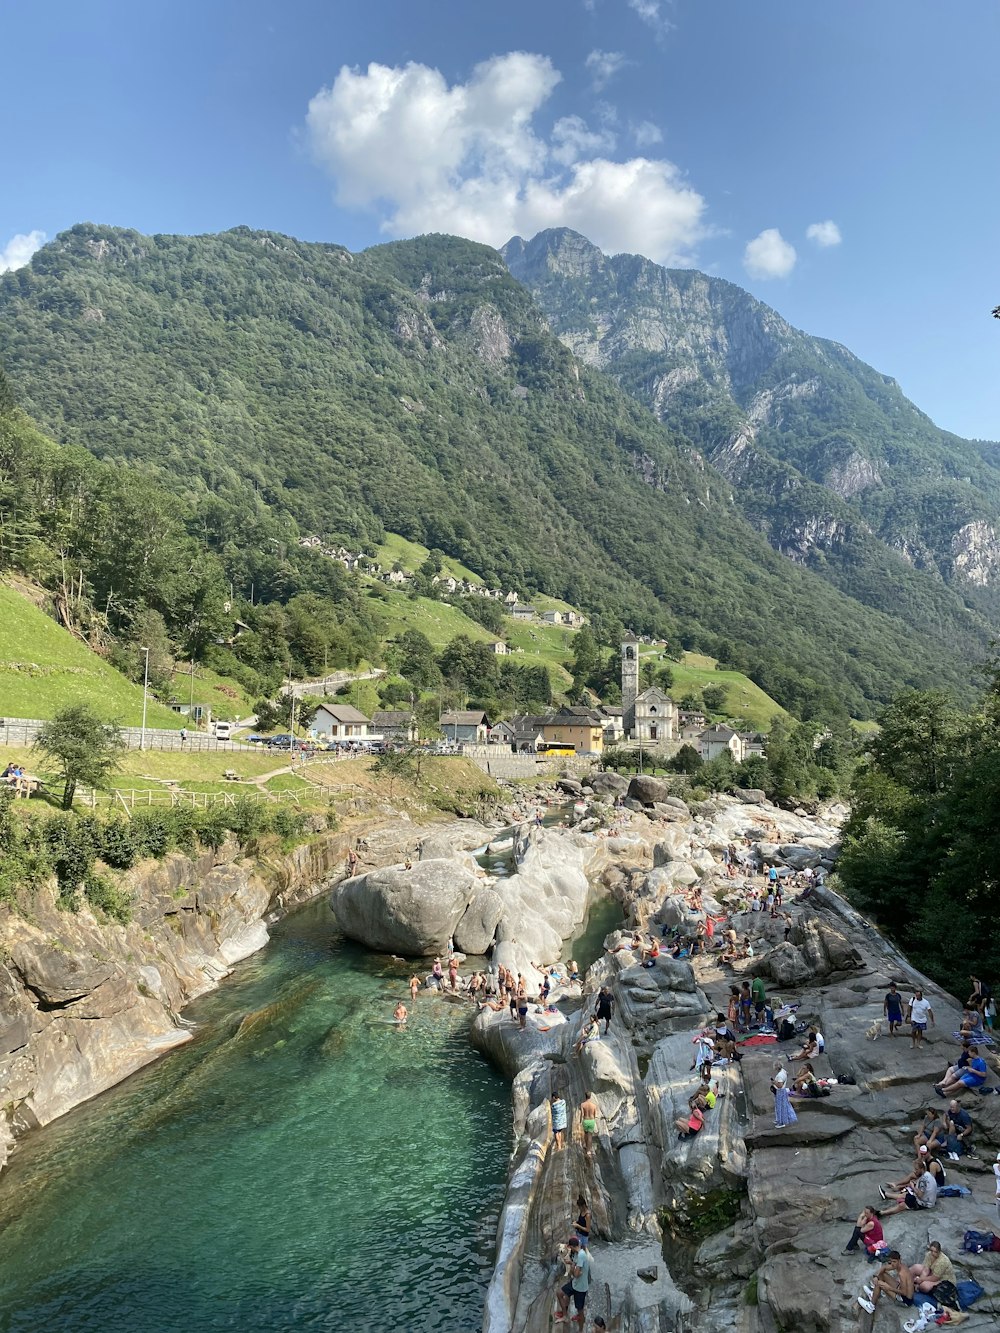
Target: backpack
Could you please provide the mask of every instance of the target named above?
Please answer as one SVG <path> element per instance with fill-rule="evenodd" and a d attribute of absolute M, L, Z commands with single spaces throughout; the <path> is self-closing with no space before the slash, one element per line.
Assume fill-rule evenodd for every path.
<path fill-rule="evenodd" d="M 795 1027 L 790 1019 L 786 1018 L 781 1021 L 777 1035 L 779 1041 L 785 1041 L 793 1039 L 795 1035 Z"/>
<path fill-rule="evenodd" d="M 960 1309 L 959 1295 L 955 1285 L 949 1281 L 944 1280 L 934 1285 L 933 1296 L 938 1303 L 956 1311 Z"/>
<path fill-rule="evenodd" d="M 985 1294 L 984 1288 L 973 1279 L 967 1279 L 957 1283 L 957 1290 L 961 1309 L 965 1310 Z"/>
<path fill-rule="evenodd" d="M 964 1235 L 962 1246 L 964 1251 L 972 1253 L 980 1253 L 1000 1248 L 1000 1244 L 994 1234 L 975 1230 L 967 1230 Z"/>

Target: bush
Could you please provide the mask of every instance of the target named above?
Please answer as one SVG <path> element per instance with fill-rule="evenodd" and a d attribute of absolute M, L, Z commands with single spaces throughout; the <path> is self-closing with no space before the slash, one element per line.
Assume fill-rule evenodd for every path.
<path fill-rule="evenodd" d="M 91 873 L 84 878 L 83 889 L 87 901 L 110 918 L 122 924 L 127 924 L 131 918 L 132 895 L 128 893 L 104 877 Z"/>
<path fill-rule="evenodd" d="M 160 859 L 170 850 L 173 840 L 173 833 L 171 817 L 172 812 L 149 809 L 133 815 L 130 825 L 137 859 L 149 858 Z"/>
<path fill-rule="evenodd" d="M 126 869 L 132 866 L 137 859 L 136 841 L 131 823 L 122 819 L 113 819 L 104 825 L 102 832 L 100 857 L 108 866 L 118 869 Z"/>

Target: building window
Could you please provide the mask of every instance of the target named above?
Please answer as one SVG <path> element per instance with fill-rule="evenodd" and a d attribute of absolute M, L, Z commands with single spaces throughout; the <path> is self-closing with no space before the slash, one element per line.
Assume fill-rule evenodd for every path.
<path fill-rule="evenodd" d="M 631 646 L 627 646 L 625 650 L 625 654 L 626 660 L 630 661 L 634 660 L 634 651 Z"/>

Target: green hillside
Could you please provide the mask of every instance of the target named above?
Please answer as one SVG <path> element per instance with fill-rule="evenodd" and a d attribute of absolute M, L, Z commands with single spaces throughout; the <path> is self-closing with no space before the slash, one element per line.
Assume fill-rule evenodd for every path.
<path fill-rule="evenodd" d="M 93 705 L 107 720 L 138 727 L 142 720 L 142 689 L 126 679 L 9 583 L 0 582 L 0 716 L 48 719 L 64 706 L 83 700 Z M 183 718 L 151 699 L 147 707 L 147 725 L 175 729 L 183 725 Z"/>
<path fill-rule="evenodd" d="M 851 599 L 910 623 L 916 639 L 937 639 L 980 661 L 1000 616 L 1000 474 L 997 451 L 941 430 L 903 395 L 898 385 L 841 346 L 794 329 L 776 312 L 730 282 L 690 270 L 669 270 L 636 255 L 607 256 L 573 230 L 553 229 L 526 242 L 516 237 L 502 251 L 514 275 L 533 290 L 553 328 L 577 355 L 603 368 L 730 479 L 735 504 L 781 555 L 809 569 Z"/>
<path fill-rule="evenodd" d="M 186 507 L 186 528 L 215 554 L 243 606 L 263 579 L 273 599 L 304 583 L 351 617 L 325 634 L 340 655 L 371 656 L 371 628 L 347 583 L 320 589 L 337 571 L 305 563 L 285 534 L 306 530 L 374 551 L 390 533 L 445 553 L 493 585 L 561 599 L 588 612 L 601 639 L 613 645 L 626 625 L 732 662 L 790 710 L 869 716 L 903 685 L 943 684 L 968 693 L 970 669 L 989 634 L 985 624 L 944 618 L 914 634 L 909 600 L 887 598 L 881 611 L 777 553 L 732 503 L 732 486 L 607 377 L 580 364 L 547 330 L 535 301 L 487 247 L 440 235 L 377 247 L 362 254 L 241 228 L 215 237 L 154 236 L 87 224 L 64 233 L 36 254 L 28 267 L 0 277 L 0 351 L 19 402 L 50 432 L 171 488 Z M 312 632 L 319 612 L 284 616 L 279 629 L 306 670 L 322 671 L 326 653 Z M 260 678 L 274 618 L 255 611 L 256 621 L 231 656 Z"/>

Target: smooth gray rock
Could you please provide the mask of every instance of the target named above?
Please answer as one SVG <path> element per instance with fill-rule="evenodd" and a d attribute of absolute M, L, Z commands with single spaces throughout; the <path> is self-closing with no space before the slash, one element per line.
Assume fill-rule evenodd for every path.
<path fill-rule="evenodd" d="M 503 912 L 503 900 L 498 892 L 483 883 L 476 887 L 471 900 L 454 930 L 454 939 L 457 949 L 469 955 L 483 955 L 494 942 L 497 927 Z"/>
<path fill-rule="evenodd" d="M 409 870 L 399 867 L 388 867 L 346 880 L 333 889 L 330 901 L 337 923 L 345 935 L 374 949 L 411 956 L 429 956 L 444 950 L 479 886 L 478 881 L 467 869 L 451 861 L 433 859 L 418 862 Z"/>
<path fill-rule="evenodd" d="M 596 794 L 616 796 L 620 794 L 624 795 L 629 789 L 629 779 L 613 771 L 603 771 L 592 774 L 588 781 Z"/>

